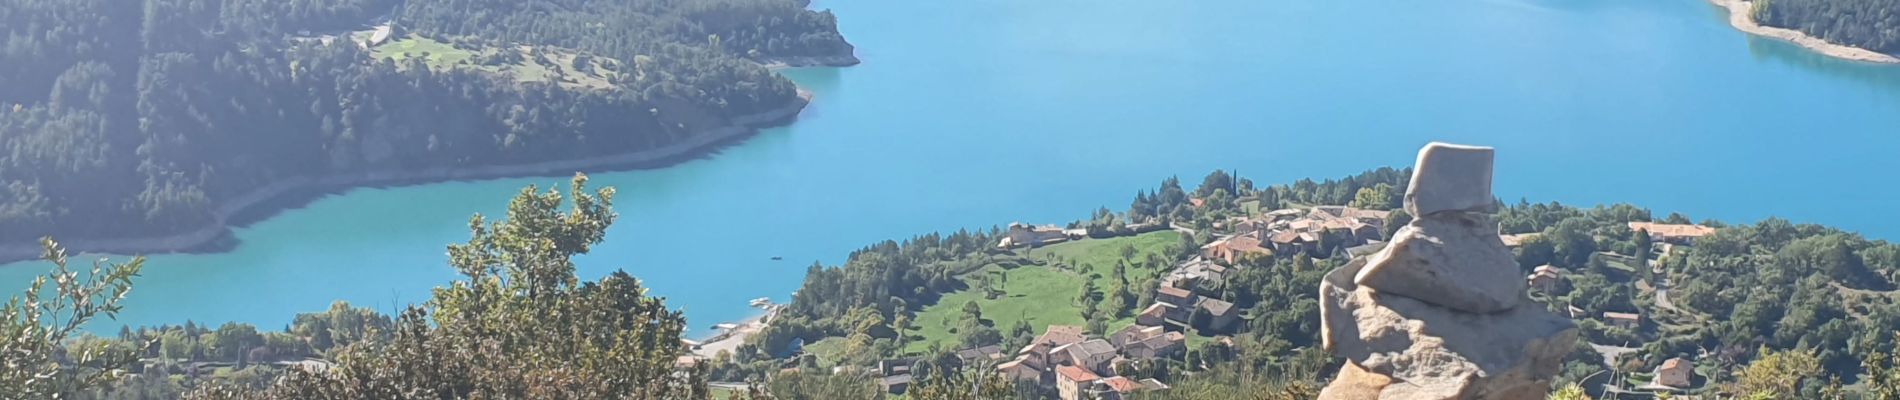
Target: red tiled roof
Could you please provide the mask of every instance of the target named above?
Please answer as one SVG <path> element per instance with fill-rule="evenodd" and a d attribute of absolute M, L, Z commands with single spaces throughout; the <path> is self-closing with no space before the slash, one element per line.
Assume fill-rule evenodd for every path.
<path fill-rule="evenodd" d="M 1105 379 L 1102 382 L 1115 392 L 1124 393 L 1131 393 L 1141 388 L 1140 384 L 1134 381 L 1124 377 L 1117 376 Z"/>
<path fill-rule="evenodd" d="M 1271 242 L 1285 244 L 1289 244 L 1293 243 L 1300 238 L 1300 232 L 1291 230 L 1287 230 L 1274 235 L 1270 239 Z"/>
<path fill-rule="evenodd" d="M 1046 343 L 1053 346 L 1059 346 L 1082 342 L 1085 338 L 1083 328 L 1078 326 L 1058 325 L 1049 325 L 1043 334 L 1036 339 L 1034 343 Z"/>
<path fill-rule="evenodd" d="M 1158 318 L 1162 317 L 1166 312 L 1168 305 L 1164 303 L 1156 303 L 1142 311 L 1140 315 L 1148 316 Z"/>
<path fill-rule="evenodd" d="M 1163 286 L 1157 289 L 1157 293 L 1180 298 L 1188 298 L 1193 296 L 1192 292 L 1185 289 L 1168 286 Z"/>
<path fill-rule="evenodd" d="M 1077 366 L 1061 366 L 1056 369 L 1057 374 L 1062 378 L 1075 382 L 1091 382 L 1101 378 L 1100 377 L 1085 369 L 1078 367 Z"/>

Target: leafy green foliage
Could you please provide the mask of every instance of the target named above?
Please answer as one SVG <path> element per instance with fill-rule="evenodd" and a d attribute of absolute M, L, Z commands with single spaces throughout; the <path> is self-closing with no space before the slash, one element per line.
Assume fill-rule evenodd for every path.
<path fill-rule="evenodd" d="M 437 290 L 425 306 L 407 308 L 396 321 L 390 339 L 347 349 L 335 357 L 336 367 L 325 373 L 293 368 L 261 395 L 270 398 L 340 399 L 467 398 L 576 399 L 707 399 L 710 395 L 703 369 L 674 369 L 685 321 L 682 314 L 666 307 L 661 299 L 647 297 L 638 280 L 620 271 L 596 281 L 579 282 L 574 275 L 571 258 L 597 244 L 616 217 L 611 208 L 613 188 L 587 193 L 584 176 L 576 176 L 570 189 L 571 209 L 559 211 L 564 198 L 558 191 L 538 193 L 530 186 L 511 201 L 506 220 L 487 224 L 480 215 L 471 220 L 471 240 L 450 247 L 450 262 L 464 278 Z M 201 398 L 223 398 L 232 392 L 200 391 Z"/>
<path fill-rule="evenodd" d="M 110 264 L 98 260 L 83 274 L 69 269 L 65 250 L 50 239 L 42 239 L 43 259 L 53 264 L 53 270 L 45 276 L 37 277 L 20 296 L 11 298 L 0 309 L 0 393 L 10 398 L 67 398 L 108 384 L 124 375 L 137 358 L 137 353 L 128 348 L 97 340 L 76 340 L 82 326 L 99 317 L 113 318 L 122 308 L 121 303 L 131 289 L 131 281 L 142 268 L 143 258 L 136 258 L 125 264 Z"/>

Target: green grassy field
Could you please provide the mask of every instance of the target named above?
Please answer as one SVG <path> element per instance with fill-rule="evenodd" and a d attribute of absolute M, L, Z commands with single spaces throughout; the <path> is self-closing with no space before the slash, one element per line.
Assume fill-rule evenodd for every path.
<path fill-rule="evenodd" d="M 839 354 L 846 339 L 839 337 L 829 337 L 824 339 L 806 344 L 802 348 L 806 353 L 810 354 L 819 359 L 821 365 L 834 365 L 841 361 L 839 358 Z"/>
<path fill-rule="evenodd" d="M 429 64 L 431 68 L 448 68 L 462 64 L 476 55 L 474 51 L 456 48 L 451 44 L 419 36 L 411 35 L 400 39 L 391 41 L 372 49 L 372 55 L 381 58 L 388 58 L 396 61 L 400 64 L 411 58 L 423 57 L 425 62 Z"/>
<path fill-rule="evenodd" d="M 373 57 L 391 59 L 401 64 L 412 58 L 421 58 L 432 70 L 444 70 L 454 68 L 468 68 L 508 76 L 519 82 L 552 82 L 568 88 L 610 89 L 621 65 L 618 61 L 602 57 L 591 57 L 587 64 L 589 72 L 573 69 L 576 52 L 563 49 L 541 48 L 546 62 L 538 61 L 530 55 L 533 49 L 523 46 L 497 47 L 484 47 L 473 49 L 458 48 L 453 44 L 414 34 L 371 48 Z M 519 52 L 521 61 L 512 64 L 482 65 L 477 63 L 477 57 L 494 55 L 504 51 Z"/>
<path fill-rule="evenodd" d="M 918 312 L 911 331 L 907 332 L 914 340 L 904 349 L 908 352 L 922 352 L 939 342 L 946 348 L 956 347 L 956 328 L 965 302 L 975 301 L 982 310 L 983 317 L 1005 333 L 1019 321 L 1026 321 L 1038 333 L 1049 325 L 1084 325 L 1080 305 L 1074 301 L 1084 278 L 1094 279 L 1097 287 L 1105 291 L 1113 287 L 1114 281 L 1110 275 L 1124 245 L 1136 248 L 1135 260 L 1146 259 L 1150 253 L 1164 254 L 1180 240 L 1178 232 L 1160 231 L 1129 237 L 1069 242 L 1032 250 L 1021 250 L 1028 259 L 1043 260 L 1051 254 L 1063 262 L 1046 266 L 1027 265 L 1008 271 L 994 265 L 964 276 L 965 280 L 975 286 L 974 274 L 991 274 L 991 279 L 1005 294 L 995 299 L 986 299 L 982 290 L 965 290 L 945 295 L 940 301 Z M 1138 262 L 1131 262 L 1126 274 L 1131 284 L 1156 276 L 1157 269 L 1140 268 Z M 1132 317 L 1109 322 L 1110 331 L 1132 324 Z M 1063 268 L 1063 264 L 1075 268 L 1092 264 L 1092 273 L 1085 277 L 1076 271 Z M 1006 275 L 1006 279 L 998 279 L 997 274 Z"/>

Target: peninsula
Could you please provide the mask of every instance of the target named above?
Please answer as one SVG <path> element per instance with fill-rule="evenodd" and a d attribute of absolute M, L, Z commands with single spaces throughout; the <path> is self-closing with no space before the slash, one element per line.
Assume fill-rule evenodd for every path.
<path fill-rule="evenodd" d="M 1727 10 L 1730 24 L 1735 28 L 1746 33 L 1790 42 L 1827 56 L 1856 61 L 1888 64 L 1900 63 L 1900 58 L 1890 54 L 1851 45 L 1837 43 L 1794 29 L 1766 25 L 1757 19 L 1758 8 L 1756 2 L 1769 0 L 1708 0 L 1713 4 Z"/>
<path fill-rule="evenodd" d="M 0 54 L 0 152 L 0 263 L 38 257 L 38 237 L 57 236 L 73 251 L 131 253 L 223 250 L 233 245 L 228 228 L 253 222 L 326 193 L 353 187 L 655 167 L 689 159 L 773 125 L 792 121 L 812 96 L 773 71 L 772 67 L 857 64 L 853 47 L 837 33 L 835 16 L 796 0 L 739 0 L 715 2 L 616 2 L 573 0 L 337 0 L 310 7 L 268 0 L 144 2 L 130 7 L 108 0 L 32 0 L 0 6 L 22 26 L 66 26 L 73 35 L 39 35 L 26 29 L 0 33 L 0 39 L 14 44 Z"/>

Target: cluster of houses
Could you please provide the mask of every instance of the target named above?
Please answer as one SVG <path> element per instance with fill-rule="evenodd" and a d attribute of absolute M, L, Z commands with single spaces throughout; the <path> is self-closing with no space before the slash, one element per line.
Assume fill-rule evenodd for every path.
<path fill-rule="evenodd" d="M 1663 254 L 1670 254 L 1674 246 L 1691 245 L 1696 239 L 1713 234 L 1715 229 L 1707 226 L 1688 224 L 1668 224 L 1648 222 L 1629 222 L 1627 226 L 1633 231 L 1646 231 Z M 1677 357 L 1665 361 L 1654 372 L 1654 380 L 1638 389 L 1663 390 L 1678 390 L 1692 388 L 1695 375 L 1693 361 Z M 1526 277 L 1527 283 L 1531 290 L 1550 294 L 1564 278 L 1562 269 L 1549 265 L 1543 265 L 1534 268 Z M 1634 330 L 1642 326 L 1643 318 L 1641 313 L 1603 312 L 1600 316 L 1601 321 L 1608 326 Z M 1509 247 L 1516 247 L 1525 239 L 1535 236 L 1535 232 L 1527 234 L 1500 235 L 1500 239 Z M 1590 317 L 1586 311 L 1574 306 L 1567 306 L 1569 317 L 1580 319 Z M 1650 264 L 1650 268 L 1660 268 L 1660 265 Z"/>
<path fill-rule="evenodd" d="M 1286 209 L 1271 211 L 1258 218 L 1242 219 L 1233 223 L 1233 234 L 1203 246 L 1202 255 L 1208 259 L 1219 260 L 1231 265 L 1241 257 L 1250 253 L 1266 256 L 1304 252 L 1314 253 L 1320 250 L 1321 238 L 1329 236 L 1341 240 L 1343 246 L 1348 248 L 1380 243 L 1389 212 L 1340 206 L 1318 206 L 1307 209 Z"/>
<path fill-rule="evenodd" d="M 1045 388 L 1053 387 L 1061 400 L 1103 399 L 1118 400 L 1136 392 L 1168 389 L 1167 385 L 1153 379 L 1136 380 L 1118 375 L 1115 367 L 1136 361 L 1170 357 L 1186 351 L 1186 338 L 1184 334 L 1154 326 L 1133 325 L 1115 332 L 1107 338 L 1088 338 L 1080 326 L 1052 325 L 1028 345 L 1017 351 L 1014 359 L 994 366 L 998 373 L 1013 380 L 1032 383 Z"/>
<path fill-rule="evenodd" d="M 1209 279 L 1222 279 L 1228 268 L 1204 259 L 1198 259 L 1179 266 L 1155 292 L 1155 302 L 1137 315 L 1135 323 L 1110 334 L 1105 338 L 1088 338 L 1080 326 L 1053 325 L 1027 345 L 1016 352 L 1014 358 L 995 367 L 1000 374 L 1016 380 L 1054 388 L 1062 400 L 1095 399 L 1118 400 L 1134 392 L 1166 389 L 1167 385 L 1152 379 L 1138 381 L 1116 375 L 1117 366 L 1139 361 L 1174 357 L 1187 351 L 1185 332 L 1191 327 L 1208 333 L 1230 330 L 1240 319 L 1240 310 L 1230 302 L 1198 295 L 1186 287 L 1191 287 Z M 1000 361 L 1002 354 L 980 348 L 957 352 L 966 362 L 986 358 Z"/>
<path fill-rule="evenodd" d="M 1136 327 L 1157 327 L 1172 331 L 1185 331 L 1189 326 L 1207 332 L 1226 332 L 1240 319 L 1238 309 L 1230 302 L 1210 297 L 1199 296 L 1189 289 L 1170 285 L 1162 285 L 1155 290 L 1155 302 L 1136 315 Z M 1190 282 L 1180 282 L 1187 287 L 1193 287 Z"/>

